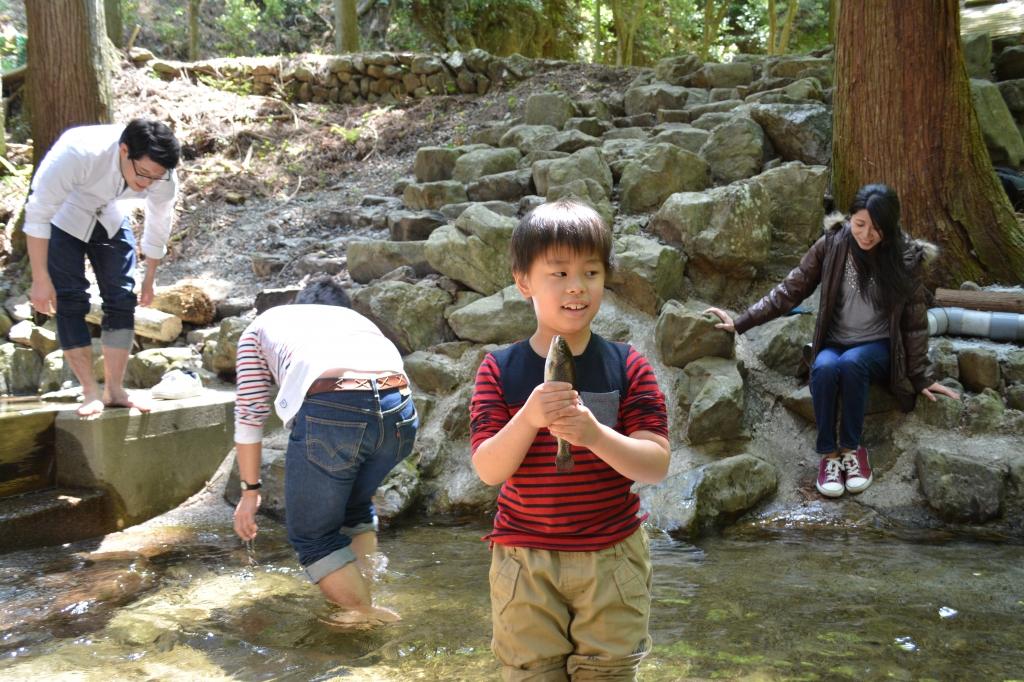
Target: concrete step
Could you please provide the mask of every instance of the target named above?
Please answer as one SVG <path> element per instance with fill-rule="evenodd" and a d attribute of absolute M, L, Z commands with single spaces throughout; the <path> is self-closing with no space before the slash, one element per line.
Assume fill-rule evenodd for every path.
<path fill-rule="evenodd" d="M 109 495 L 104 491 L 91 488 L 53 488 L 0 499 L 0 552 L 64 543 L 100 536 L 117 529 L 114 511 Z"/>

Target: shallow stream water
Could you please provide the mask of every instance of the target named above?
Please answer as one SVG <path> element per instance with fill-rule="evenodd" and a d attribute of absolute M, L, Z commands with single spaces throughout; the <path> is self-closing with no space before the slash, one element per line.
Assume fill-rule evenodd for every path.
<path fill-rule="evenodd" d="M 369 632 L 337 632 L 320 625 L 316 617 L 327 613 L 316 589 L 301 577 L 280 525 L 265 519 L 255 546 L 256 567 L 231 531 L 230 508 L 211 492 L 200 501 L 102 541 L 0 555 L 0 679 L 129 680 L 133 679 L 356 680 L 496 680 L 499 671 L 489 649 L 488 555 L 484 522 L 404 526 L 382 533 L 381 546 L 389 561 L 376 590 L 380 603 L 398 610 L 405 619 L 400 624 Z M 1024 678 L 1024 547 L 930 534 L 913 536 L 841 531 L 819 532 L 745 529 L 690 545 L 653 532 L 652 543 L 655 577 L 651 630 L 656 645 L 641 669 L 641 680 L 717 679 L 772 680 L 1007 680 Z"/>

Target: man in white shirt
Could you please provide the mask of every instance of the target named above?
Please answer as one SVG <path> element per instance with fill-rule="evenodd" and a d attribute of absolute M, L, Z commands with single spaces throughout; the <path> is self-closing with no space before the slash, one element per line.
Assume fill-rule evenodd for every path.
<path fill-rule="evenodd" d="M 294 304 L 273 308 L 256 317 L 240 337 L 237 352 L 235 423 L 236 455 L 242 490 L 234 517 L 235 532 L 245 541 L 253 540 L 258 530 L 255 517 L 259 504 L 262 427 L 272 407 L 291 433 L 285 459 L 285 500 L 288 537 L 308 578 L 318 586 L 329 601 L 343 607 L 324 621 L 338 627 L 361 627 L 399 620 L 396 613 L 372 604 L 370 589 L 371 556 L 376 553 L 376 517 L 371 497 L 390 470 L 411 453 L 419 423 L 399 351 L 370 320 L 347 308 L 347 294 L 329 277 L 301 291 Z M 277 382 L 279 389 L 271 404 L 271 384 Z"/>
<path fill-rule="evenodd" d="M 25 230 L 32 274 L 30 301 L 38 312 L 57 316 L 58 338 L 65 358 L 83 388 L 83 402 L 77 411 L 80 416 L 94 416 L 108 406 L 149 408 L 132 400 L 123 387 L 123 378 L 134 335 L 134 311 L 136 304 L 149 305 L 153 299 L 156 267 L 166 252 L 177 189 L 176 167 L 180 157 L 180 145 L 170 129 L 158 121 L 135 119 L 125 125 L 80 126 L 66 130 L 43 158 L 34 177 L 26 208 Z M 102 392 L 92 373 L 91 335 L 84 319 L 90 308 L 84 258 L 89 258 L 102 297 L 103 317 L 101 337 L 104 359 L 105 382 Z M 128 200 L 145 200 L 145 221 L 141 249 L 146 258 L 146 271 L 138 298 L 134 292 L 135 240 L 128 214 Z"/>

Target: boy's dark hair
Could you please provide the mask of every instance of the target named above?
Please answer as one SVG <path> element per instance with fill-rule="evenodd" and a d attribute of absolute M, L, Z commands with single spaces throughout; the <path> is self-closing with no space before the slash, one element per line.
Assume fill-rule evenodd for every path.
<path fill-rule="evenodd" d="M 336 279 L 329 275 L 323 275 L 311 279 L 307 284 L 296 296 L 293 303 L 298 304 L 309 304 L 332 305 L 349 308 L 351 307 L 351 301 L 346 291 Z"/>
<path fill-rule="evenodd" d="M 145 156 L 169 171 L 178 165 L 180 158 L 180 144 L 168 126 L 158 121 L 143 119 L 133 119 L 127 125 L 121 135 L 120 142 L 127 145 L 129 159 L 137 160 Z"/>
<path fill-rule="evenodd" d="M 596 253 L 602 260 L 607 273 L 612 271 L 612 243 L 611 234 L 600 215 L 587 204 L 574 199 L 565 198 L 543 204 L 528 212 L 520 221 L 513 232 L 510 243 L 511 266 L 513 273 L 526 274 L 534 261 L 552 249 L 567 249 L 578 254 Z"/>

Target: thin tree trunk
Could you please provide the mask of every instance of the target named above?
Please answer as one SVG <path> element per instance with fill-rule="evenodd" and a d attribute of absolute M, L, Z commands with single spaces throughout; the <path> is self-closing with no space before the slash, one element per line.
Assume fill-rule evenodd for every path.
<path fill-rule="evenodd" d="M 777 10 L 775 0 L 768 0 L 768 20 L 769 24 L 768 41 L 768 47 L 767 52 L 770 57 L 776 54 L 777 34 Z"/>
<path fill-rule="evenodd" d="M 846 208 L 860 185 L 881 181 L 893 187 L 900 195 L 904 230 L 940 245 L 941 253 L 930 284 L 958 285 L 961 281 L 1020 283 L 1024 272 L 1024 233 L 994 173 L 972 102 L 960 44 L 960 18 L 957 0 L 902 0 L 898 3 L 870 2 L 841 2 L 836 51 L 833 138 L 833 190 L 839 206 Z"/>
<path fill-rule="evenodd" d="M 788 0 L 787 11 L 779 44 L 775 54 L 782 55 L 787 53 L 792 30 L 795 24 L 795 19 L 798 8 L 798 0 Z"/>
<path fill-rule="evenodd" d="M 189 24 L 189 32 L 188 57 L 190 61 L 195 61 L 199 59 L 200 15 L 202 0 L 189 0 L 188 18 Z"/>
<path fill-rule="evenodd" d="M 109 79 L 109 66 L 105 49 L 107 44 L 102 0 L 26 0 L 25 5 L 29 39 L 27 47 L 28 66 L 27 95 L 33 141 L 33 160 L 36 167 L 55 140 L 66 129 L 75 125 L 111 122 L 111 93 Z"/>
<path fill-rule="evenodd" d="M 5 122 L 5 109 L 2 98 L 0 96 L 0 156 L 6 156 L 6 145 Z M 0 92 L 1 94 L 3 89 L 2 86 L 2 71 L 0 71 Z"/>
<path fill-rule="evenodd" d="M 594 0 L 594 37 L 595 35 L 594 60 L 595 63 L 601 63 L 603 55 L 602 44 L 603 40 L 601 18 L 601 0 Z"/>
<path fill-rule="evenodd" d="M 703 15 L 704 21 L 702 39 L 701 58 L 706 60 L 710 53 L 710 49 L 716 40 L 719 32 L 721 23 L 727 12 L 730 4 L 728 0 L 724 0 L 717 12 L 715 9 L 715 0 L 705 0 Z"/>
<path fill-rule="evenodd" d="M 335 46 L 338 54 L 355 52 L 359 52 L 359 34 L 358 15 L 356 5 L 356 0 L 335 0 L 334 4 L 335 12 Z"/>
<path fill-rule="evenodd" d="M 839 11 L 839 0 L 829 0 L 829 42 L 834 45 L 837 37 L 837 26 Z"/>
<path fill-rule="evenodd" d="M 124 38 L 123 16 L 121 0 L 104 0 L 106 31 L 107 36 L 111 41 L 115 47 L 120 48 L 124 46 Z"/>

